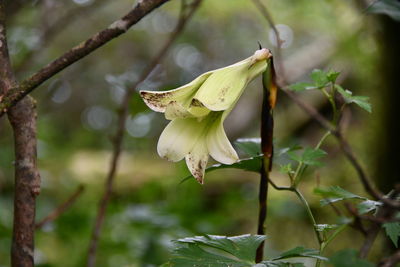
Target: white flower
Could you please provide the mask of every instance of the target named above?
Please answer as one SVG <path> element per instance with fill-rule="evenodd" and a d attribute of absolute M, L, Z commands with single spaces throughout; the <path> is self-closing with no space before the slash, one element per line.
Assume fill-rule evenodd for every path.
<path fill-rule="evenodd" d="M 141 91 L 141 95 L 147 105 L 156 112 L 164 112 L 167 119 L 171 121 L 164 130 L 160 137 L 157 150 L 160 156 L 172 161 L 179 161 L 185 158 L 189 170 L 198 181 L 202 184 L 206 166 L 210 155 L 217 161 L 226 164 L 232 164 L 238 160 L 237 154 L 226 136 L 223 126 L 223 122 L 238 100 L 248 83 L 267 68 L 267 61 L 271 56 L 269 49 L 260 49 L 255 52 L 253 56 L 227 67 L 207 72 L 201 75 L 191 82 L 183 86 L 173 90 L 161 92 Z"/>

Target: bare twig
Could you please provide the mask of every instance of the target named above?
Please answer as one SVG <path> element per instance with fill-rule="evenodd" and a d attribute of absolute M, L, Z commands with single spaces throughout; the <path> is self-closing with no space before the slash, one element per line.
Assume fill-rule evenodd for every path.
<path fill-rule="evenodd" d="M 99 204 L 94 227 L 92 234 L 88 253 L 87 266 L 91 267 L 95 265 L 97 246 L 102 225 L 104 221 L 106 209 L 112 193 L 113 187 L 113 183 L 117 171 L 117 167 L 122 148 L 122 144 L 124 136 L 125 125 L 128 113 L 131 96 L 136 92 L 136 88 L 141 82 L 145 80 L 152 71 L 160 62 L 165 56 L 171 47 L 173 43 L 182 32 L 185 26 L 199 6 L 202 0 L 195 0 L 192 4 L 188 12 L 186 12 L 186 6 L 182 0 L 182 9 L 178 23 L 175 29 L 171 34 L 169 38 L 161 49 L 151 61 L 134 85 L 127 90 L 124 97 L 118 112 L 118 120 L 117 131 L 113 140 L 113 153 L 110 167 L 105 184 L 105 190 Z"/>
<path fill-rule="evenodd" d="M 53 221 L 66 211 L 69 207 L 75 203 L 79 196 L 83 193 L 84 189 L 84 185 L 80 185 L 74 193 L 64 202 L 56 208 L 48 215 L 39 222 L 38 222 L 34 225 L 36 230 L 41 228 L 46 224 L 52 221 Z"/>
<path fill-rule="evenodd" d="M 384 223 L 389 222 L 397 219 L 393 218 L 394 213 L 392 208 L 386 204 L 384 204 L 380 207 L 379 207 L 378 211 L 374 217 L 366 215 L 360 215 L 357 210 L 353 205 L 349 203 L 345 203 L 345 206 L 350 213 L 356 218 L 360 220 L 367 220 L 371 222 L 370 226 L 366 229 L 362 228 L 363 229 L 358 229 L 365 235 L 365 239 L 360 249 L 360 254 L 359 252 L 361 258 L 366 258 L 369 252 L 381 229 L 381 225 Z M 390 196 L 394 197 L 395 195 Z"/>
<path fill-rule="evenodd" d="M 391 256 L 384 259 L 377 265 L 380 267 L 392 267 L 396 266 L 396 264 L 400 262 L 400 249 L 397 249 L 395 253 L 391 255 Z"/>
<path fill-rule="evenodd" d="M 120 19 L 111 24 L 109 27 L 97 33 L 85 41 L 74 47 L 52 62 L 28 78 L 22 81 L 18 86 L 14 86 L 3 95 L 0 104 L 0 116 L 4 115 L 10 107 L 14 105 L 38 86 L 56 74 L 77 61 L 86 56 L 113 39 L 126 32 L 130 27 L 138 22 L 149 13 L 169 0 L 147 0 L 145 1 L 140 1 L 130 12 Z"/>
<path fill-rule="evenodd" d="M 12 247 L 11 250 L 11 266 L 25 266 L 29 267 L 34 265 L 34 260 L 33 256 L 34 250 L 34 233 L 35 205 L 36 197 L 40 191 L 40 178 L 36 163 L 36 148 L 37 144 L 36 133 L 36 115 L 35 104 L 32 98 L 28 97 L 9 110 L 8 117 L 12 127 L 14 137 L 15 165 L 14 213 Z M 11 67 L 7 45 L 5 19 L 5 7 L 4 0 L 0 0 L 0 93 L 7 93 L 12 88 L 18 86 Z"/>
<path fill-rule="evenodd" d="M 261 1 L 262 0 L 252 0 L 253 3 L 264 17 L 269 24 L 271 28 L 275 35 L 277 43 L 277 48 L 274 56 L 276 60 L 278 69 L 280 71 L 279 76 L 281 76 L 284 81 L 285 79 L 285 71 L 283 63 L 282 53 L 281 51 L 282 45 L 284 42 L 280 37 L 280 35 L 275 23 L 270 13 L 267 8 Z"/>
<path fill-rule="evenodd" d="M 26 69 L 35 59 L 43 50 L 43 47 L 45 47 L 58 35 L 65 29 L 67 25 L 74 21 L 83 14 L 89 12 L 96 10 L 93 5 L 99 6 L 105 2 L 105 0 L 97 0 L 94 4 L 88 5 L 83 6 L 79 5 L 75 7 L 68 10 L 49 25 L 47 25 L 40 30 L 39 37 L 39 44 L 42 48 L 40 50 L 32 49 L 27 52 L 22 60 L 14 69 L 16 73 L 18 73 Z"/>

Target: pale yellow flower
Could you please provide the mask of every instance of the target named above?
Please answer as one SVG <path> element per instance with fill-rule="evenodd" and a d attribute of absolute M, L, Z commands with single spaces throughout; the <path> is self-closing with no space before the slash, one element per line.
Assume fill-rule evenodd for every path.
<path fill-rule="evenodd" d="M 238 161 L 238 156 L 228 139 L 223 128 L 223 122 L 236 103 L 246 87 L 255 77 L 265 71 L 267 62 L 271 55 L 268 49 L 259 49 L 252 56 L 235 64 L 222 68 L 204 73 L 188 84 L 173 90 L 161 92 L 141 91 L 141 95 L 147 105 L 156 112 L 164 112 L 167 119 L 171 121 L 164 130 L 160 137 L 157 150 L 160 156 L 172 161 L 179 161 L 185 158 L 189 170 L 198 181 L 202 184 L 206 166 L 210 155 L 217 161 L 226 164 L 231 164 Z"/>

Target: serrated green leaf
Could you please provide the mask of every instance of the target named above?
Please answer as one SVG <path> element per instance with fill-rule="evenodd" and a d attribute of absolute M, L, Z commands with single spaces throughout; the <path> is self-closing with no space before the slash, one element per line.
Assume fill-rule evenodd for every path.
<path fill-rule="evenodd" d="M 385 229 L 386 234 L 390 237 L 390 238 L 394 244 L 397 249 L 398 245 L 398 241 L 400 234 L 400 222 L 389 222 L 391 223 L 386 223 L 381 226 Z"/>
<path fill-rule="evenodd" d="M 320 232 L 326 232 L 330 230 L 338 228 L 338 225 L 334 224 L 336 225 L 330 224 L 316 224 L 315 227 L 316 230 Z"/>
<path fill-rule="evenodd" d="M 293 91 L 300 91 L 316 89 L 318 88 L 312 83 L 302 82 L 298 82 L 300 83 L 296 83 L 289 86 L 288 88 Z"/>
<path fill-rule="evenodd" d="M 317 159 L 318 159 L 326 155 L 327 155 L 327 153 L 321 149 L 305 148 L 302 154 L 299 154 L 292 151 L 288 152 L 289 157 L 293 160 L 306 165 L 317 166 L 323 166 L 322 162 L 318 161 Z"/>
<path fill-rule="evenodd" d="M 365 199 L 366 201 L 366 198 L 357 195 L 345 190 L 342 188 L 338 186 L 331 186 L 327 188 L 316 188 L 314 189 L 314 193 L 320 195 L 324 197 L 324 199 L 320 200 L 321 207 L 322 206 L 324 206 L 328 204 L 347 199 Z"/>
<path fill-rule="evenodd" d="M 335 87 L 337 90 L 343 97 L 346 103 L 353 103 L 357 105 L 370 113 L 372 112 L 372 107 L 370 103 L 369 102 L 369 97 L 363 96 L 353 96 L 351 91 L 343 89 L 340 85 L 335 85 Z"/>
<path fill-rule="evenodd" d="M 255 265 L 255 257 L 256 251 L 259 246 L 266 238 L 265 236 L 255 235 L 246 235 L 230 237 L 210 235 L 180 239 L 174 242 L 180 245 L 175 249 L 173 258 L 170 260 L 171 266 L 176 267 L 198 266 L 199 267 L 250 267 Z"/>
<path fill-rule="evenodd" d="M 306 266 L 302 263 L 283 262 L 281 262 L 283 261 L 263 261 L 261 264 L 252 266 L 253 267 L 304 267 Z"/>
<path fill-rule="evenodd" d="M 205 172 L 207 173 L 215 170 L 222 169 L 226 169 L 231 168 L 244 170 L 246 171 L 259 172 L 261 168 L 263 155 L 258 155 L 260 156 L 251 157 L 253 158 L 242 159 L 230 165 L 224 164 L 216 164 L 206 168 Z M 180 183 L 182 183 L 188 180 L 194 176 L 190 174 L 182 179 Z"/>
<path fill-rule="evenodd" d="M 376 210 L 380 205 L 381 207 L 382 203 L 377 201 L 369 200 L 365 200 L 357 205 L 357 209 L 359 214 L 363 214 Z"/>
<path fill-rule="evenodd" d="M 378 0 L 368 7 L 366 11 L 369 13 L 381 14 L 385 14 L 389 16 L 393 19 L 399 21 L 400 21 L 400 2 L 399 2 L 395 0 Z"/>
<path fill-rule="evenodd" d="M 247 154 L 247 155 L 251 157 L 258 156 L 262 154 L 261 149 L 261 139 L 259 138 L 244 138 L 240 139 L 237 139 L 234 143 L 236 146 L 238 148 L 243 152 Z"/>
<path fill-rule="evenodd" d="M 337 78 L 340 74 L 340 72 L 334 71 L 329 71 L 326 76 L 328 81 L 335 83 Z"/>
<path fill-rule="evenodd" d="M 363 259 L 358 258 L 357 254 L 359 253 L 355 250 L 351 249 L 346 249 L 337 252 L 332 256 L 329 258 L 329 262 L 335 267 L 371 267 L 375 266 L 375 265 L 368 261 Z"/>
<path fill-rule="evenodd" d="M 293 174 L 294 172 L 292 168 L 292 167 L 291 163 L 287 163 L 289 164 L 281 165 L 280 166 L 280 172 L 284 174 Z"/>
<path fill-rule="evenodd" d="M 321 88 L 326 86 L 329 81 L 327 75 L 328 74 L 324 71 L 319 69 L 314 69 L 311 73 L 310 77 L 314 82 L 316 87 L 317 87 Z"/>
<path fill-rule="evenodd" d="M 363 109 L 370 113 L 372 113 L 372 107 L 370 103 L 369 102 L 369 97 L 363 96 L 354 96 L 351 101 L 356 104 Z"/>
<path fill-rule="evenodd" d="M 328 259 L 324 257 L 319 255 L 319 251 L 315 249 L 303 248 L 305 247 L 300 246 L 298 247 L 296 247 L 283 253 L 278 257 L 273 259 L 274 260 L 279 260 L 291 258 L 303 257 L 314 258 L 322 260 L 326 260 Z"/>

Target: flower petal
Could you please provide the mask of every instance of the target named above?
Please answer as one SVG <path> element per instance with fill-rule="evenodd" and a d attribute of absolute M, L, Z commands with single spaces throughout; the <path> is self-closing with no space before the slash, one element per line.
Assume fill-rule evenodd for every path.
<path fill-rule="evenodd" d="M 207 147 L 211 156 L 217 161 L 226 164 L 232 164 L 238 161 L 239 159 L 237 154 L 226 135 L 223 126 L 223 121 L 222 117 L 215 121 L 209 130 L 207 136 Z"/>
<path fill-rule="evenodd" d="M 224 68 L 214 71 L 201 86 L 193 98 L 200 102 L 209 109 L 215 111 L 227 110 L 236 100 L 241 94 L 247 83 L 247 71 L 250 66 L 250 58 L 249 60 Z"/>
<path fill-rule="evenodd" d="M 193 114 L 190 113 L 182 104 L 175 101 L 171 101 L 170 103 L 166 105 L 165 112 L 165 118 L 168 120 L 172 120 L 178 118 L 187 118 L 194 117 Z"/>
<path fill-rule="evenodd" d="M 257 61 L 249 68 L 248 73 L 248 80 L 249 82 L 253 80 L 254 78 L 260 74 L 265 71 L 268 65 L 267 61 L 265 60 L 263 61 Z"/>
<path fill-rule="evenodd" d="M 202 139 L 201 137 L 193 148 L 185 158 L 186 159 L 186 163 L 191 173 L 196 179 L 199 183 L 203 184 L 203 180 L 209 156 L 208 153 L 206 141 L 204 135 Z"/>
<path fill-rule="evenodd" d="M 191 151 L 198 140 L 204 133 L 205 129 L 206 121 L 199 122 L 196 118 L 191 118 L 183 119 L 179 118 L 175 119 L 169 123 L 162 133 L 159 139 L 157 147 L 158 154 L 162 157 L 174 162 L 178 161 L 182 159 Z"/>
<path fill-rule="evenodd" d="M 167 105 L 174 101 L 181 103 L 182 106 L 189 106 L 191 102 L 192 97 L 195 93 L 200 87 L 203 82 L 212 74 L 212 70 L 211 72 L 207 72 L 201 75 L 189 83 L 176 89 L 171 90 L 167 91 L 140 91 L 141 96 L 148 107 L 157 112 L 165 112 Z"/>
<path fill-rule="evenodd" d="M 210 109 L 206 108 L 201 102 L 195 99 L 193 99 L 189 108 L 188 111 L 191 114 L 195 117 L 202 117 L 207 115 L 210 113 Z"/>

